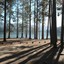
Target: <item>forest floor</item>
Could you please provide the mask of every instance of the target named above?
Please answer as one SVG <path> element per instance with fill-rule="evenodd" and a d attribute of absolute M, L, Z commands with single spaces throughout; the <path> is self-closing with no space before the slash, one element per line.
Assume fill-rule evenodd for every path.
<path fill-rule="evenodd" d="M 1 41 L 3 39 L 0 39 L 0 60 L 0 64 L 64 64 L 64 49 L 62 52 L 62 49 L 60 47 L 60 42 L 58 39 L 57 48 L 53 48 L 53 46 L 50 46 L 50 40 L 49 39 L 47 40 L 36 40 L 30 39 L 32 40 L 26 39 L 7 39 L 7 41 L 5 42 Z"/>

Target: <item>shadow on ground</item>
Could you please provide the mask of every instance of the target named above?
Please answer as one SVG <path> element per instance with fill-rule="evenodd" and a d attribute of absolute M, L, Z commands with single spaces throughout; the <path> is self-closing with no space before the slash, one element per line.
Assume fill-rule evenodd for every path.
<path fill-rule="evenodd" d="M 59 44 L 57 48 L 52 48 L 54 47 L 49 45 L 51 44 L 44 44 L 46 45 L 42 45 L 35 48 L 32 48 L 28 50 L 17 53 L 10 55 L 12 56 L 7 56 L 0 59 L 0 63 L 5 62 L 7 63 L 4 64 L 16 64 L 14 63 L 23 64 L 64 64 L 63 62 L 64 60 L 60 61 L 59 60 L 62 50 L 60 47 L 60 46 Z M 13 60 L 11 60 L 12 58 Z M 26 58 L 25 59 L 25 57 L 26 57 Z M 14 58 L 15 58 L 16 59 L 14 59 Z M 22 61 L 22 59 L 23 59 L 23 60 Z M 8 61 L 9 60 L 11 61 Z M 7 61 L 8 62 L 6 62 L 6 61 Z"/>

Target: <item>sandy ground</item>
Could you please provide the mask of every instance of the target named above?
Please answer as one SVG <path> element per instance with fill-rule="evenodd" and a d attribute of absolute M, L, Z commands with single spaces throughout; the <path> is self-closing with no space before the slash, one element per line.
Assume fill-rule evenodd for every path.
<path fill-rule="evenodd" d="M 4 44 L 0 44 L 0 64 L 64 64 L 64 53 L 63 55 L 64 51 L 64 49 L 61 53 L 60 51 L 61 51 L 59 47 L 59 43 L 56 49 L 53 48 L 53 46 L 50 46 L 50 40 L 36 40 L 22 39 L 7 39 L 7 42 L 0 42 Z M 60 43 L 60 41 L 57 42 Z"/>

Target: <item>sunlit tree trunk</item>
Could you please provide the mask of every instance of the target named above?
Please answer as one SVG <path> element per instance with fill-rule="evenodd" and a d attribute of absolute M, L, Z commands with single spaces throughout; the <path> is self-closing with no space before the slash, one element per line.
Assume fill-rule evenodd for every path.
<path fill-rule="evenodd" d="M 4 5 L 4 41 L 6 41 L 6 0 L 5 0 Z"/>
<path fill-rule="evenodd" d="M 62 20 L 61 31 L 61 46 L 63 49 L 64 39 L 64 0 L 62 0 Z"/>

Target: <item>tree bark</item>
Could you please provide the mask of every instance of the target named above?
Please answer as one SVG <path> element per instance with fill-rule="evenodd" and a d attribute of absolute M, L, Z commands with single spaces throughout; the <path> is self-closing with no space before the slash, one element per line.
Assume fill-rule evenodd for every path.
<path fill-rule="evenodd" d="M 50 44 L 52 45 L 53 44 L 52 41 L 52 12 L 53 8 L 52 4 L 52 0 L 49 0 L 50 10 Z"/>
<path fill-rule="evenodd" d="M 49 1 L 49 9 L 48 18 L 47 29 L 47 34 L 46 32 L 47 36 L 46 34 L 46 39 L 48 39 L 48 31 L 50 23 L 50 0 Z"/>
<path fill-rule="evenodd" d="M 18 3 L 17 6 L 17 37 L 15 38 L 18 38 L 18 19 L 19 21 L 18 16 L 18 11 L 19 13 L 18 7 Z"/>
<path fill-rule="evenodd" d="M 61 48 L 63 48 L 64 40 L 64 0 L 62 2 L 62 20 L 61 31 Z"/>
<path fill-rule="evenodd" d="M 26 23 L 26 39 L 27 37 L 27 28 L 28 28 Z"/>
<path fill-rule="evenodd" d="M 36 33 L 35 28 L 36 30 L 35 25 L 35 0 L 34 2 L 34 40 L 35 38 L 36 34 L 35 31 Z"/>
<path fill-rule="evenodd" d="M 42 39 L 44 39 L 44 1 L 42 0 Z"/>
<path fill-rule="evenodd" d="M 9 13 L 9 29 L 8 38 L 10 38 L 10 25 L 11 17 L 11 13 Z"/>
<path fill-rule="evenodd" d="M 5 0 L 4 5 L 4 40 L 2 41 L 6 41 L 6 0 Z"/>
<path fill-rule="evenodd" d="M 23 38 L 23 5 L 22 7 L 22 25 L 21 29 L 22 27 L 21 38 Z M 23 4 L 24 4 L 24 3 L 23 2 Z"/>
<path fill-rule="evenodd" d="M 30 9 L 29 20 L 29 39 L 31 39 L 31 0 L 30 1 Z"/>
<path fill-rule="evenodd" d="M 37 15 L 36 26 L 36 34 L 35 39 L 38 39 L 38 0 L 37 1 Z"/>
<path fill-rule="evenodd" d="M 53 0 L 53 7 L 52 20 L 52 42 L 55 48 L 57 45 L 56 46 L 57 39 L 57 33 L 56 20 L 56 0 Z"/>

